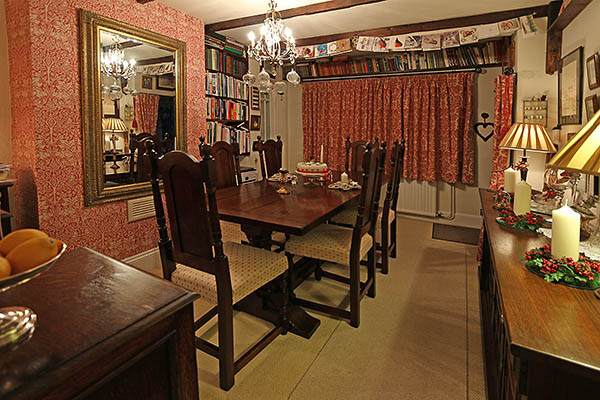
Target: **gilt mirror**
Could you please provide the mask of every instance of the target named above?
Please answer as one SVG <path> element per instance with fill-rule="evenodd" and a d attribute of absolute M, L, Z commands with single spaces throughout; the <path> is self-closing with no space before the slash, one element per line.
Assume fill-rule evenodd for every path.
<path fill-rule="evenodd" d="M 147 141 L 152 141 L 160 154 L 174 149 L 185 150 L 186 137 L 185 110 L 185 43 L 174 39 L 82 10 L 80 14 L 83 142 L 85 205 L 91 205 L 137 197 L 150 193 L 150 174 L 148 161 L 143 156 Z"/>

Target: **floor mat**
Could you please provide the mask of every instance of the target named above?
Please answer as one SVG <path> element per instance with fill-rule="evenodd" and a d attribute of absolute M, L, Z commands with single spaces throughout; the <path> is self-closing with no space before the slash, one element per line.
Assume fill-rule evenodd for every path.
<path fill-rule="evenodd" d="M 478 229 L 441 224 L 433 223 L 432 238 L 435 239 L 443 240 L 473 245 L 478 245 L 480 230 Z"/>

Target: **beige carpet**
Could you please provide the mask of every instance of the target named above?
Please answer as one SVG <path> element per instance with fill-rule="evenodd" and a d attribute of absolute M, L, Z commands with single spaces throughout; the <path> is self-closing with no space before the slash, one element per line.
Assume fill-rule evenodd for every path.
<path fill-rule="evenodd" d="M 228 393 L 218 388 L 218 362 L 209 356 L 197 351 L 200 399 L 379 399 L 485 399 L 485 391 L 480 331 L 476 247 L 462 244 L 431 239 L 432 224 L 399 218 L 398 234 L 399 240 L 398 259 L 392 260 L 389 276 L 378 274 L 376 299 L 365 297 L 361 304 L 361 326 L 355 330 L 346 322 L 315 314 L 322 322 L 310 341 L 291 334 L 278 338 L 235 377 L 235 385 Z M 236 353 L 240 353 L 267 331 L 270 325 L 248 315 L 237 312 L 234 321 Z M 297 295 L 335 304 L 346 303 L 343 287 L 324 279 L 320 283 L 309 279 L 296 290 Z M 216 343 L 216 325 L 211 324 L 202 331 L 202 336 Z M 195 311 L 199 313 L 208 305 L 197 302 Z M 326 265 L 326 269 L 336 270 L 338 266 Z"/>

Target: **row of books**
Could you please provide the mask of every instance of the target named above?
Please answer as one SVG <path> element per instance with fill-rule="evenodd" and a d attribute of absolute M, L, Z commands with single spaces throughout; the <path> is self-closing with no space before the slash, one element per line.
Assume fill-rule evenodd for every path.
<path fill-rule="evenodd" d="M 218 71 L 237 76 L 241 76 L 245 74 L 247 70 L 247 65 L 246 61 L 223 52 L 215 48 L 207 47 L 206 50 L 206 61 L 205 59 L 206 68 L 211 70 Z"/>
<path fill-rule="evenodd" d="M 210 95 L 225 97 L 242 100 L 248 100 L 248 86 L 242 81 L 231 76 L 216 72 L 208 72 L 206 75 L 206 93 Z"/>
<path fill-rule="evenodd" d="M 498 64 L 504 61 L 504 46 L 502 41 L 492 41 L 481 46 L 477 45 L 443 49 L 438 51 L 420 51 L 400 53 L 392 57 L 386 57 L 355 59 L 322 63 L 318 62 L 297 65 L 297 71 L 303 77 L 313 77 L 375 73 L 395 72 L 446 68 L 455 67 L 465 67 L 492 64 Z"/>
<path fill-rule="evenodd" d="M 248 118 L 248 106 L 246 103 L 242 103 L 235 101 L 211 97 L 207 97 L 207 119 L 235 121 L 246 121 Z"/>
<path fill-rule="evenodd" d="M 231 144 L 234 139 L 239 145 L 240 153 L 249 153 L 252 146 L 250 132 L 246 129 L 233 127 L 217 122 L 207 122 L 207 140 L 208 144 L 212 144 L 218 141 L 224 141 Z"/>

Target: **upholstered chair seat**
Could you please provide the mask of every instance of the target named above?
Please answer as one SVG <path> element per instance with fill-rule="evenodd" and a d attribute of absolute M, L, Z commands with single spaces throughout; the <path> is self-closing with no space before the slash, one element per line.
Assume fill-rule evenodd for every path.
<path fill-rule="evenodd" d="M 339 264 L 345 265 L 349 265 L 349 256 L 352 244 L 353 229 L 329 224 L 325 224 L 314 229 L 307 234 L 302 236 L 292 236 L 286 243 L 285 247 L 286 251 L 297 256 L 308 257 Z M 373 244 L 373 239 L 368 233 L 362 237 L 359 251 L 360 259 L 364 259 Z"/>
<path fill-rule="evenodd" d="M 357 207 L 347 207 L 342 211 L 334 216 L 331 220 L 333 223 L 345 226 L 353 226 L 356 221 L 357 211 Z M 383 208 L 380 207 L 377 221 L 376 232 L 376 239 L 377 243 L 381 243 L 382 235 L 382 230 Z M 388 212 L 389 214 L 389 220 L 390 224 L 395 218 L 396 214 L 391 208 Z M 388 235 L 390 234 L 388 225 Z"/>
<path fill-rule="evenodd" d="M 230 242 L 224 242 L 223 251 L 228 257 L 233 299 L 234 304 L 262 286 L 284 273 L 288 267 L 287 257 L 283 254 L 272 252 L 242 244 Z M 172 282 L 198 293 L 203 300 L 213 303 L 217 303 L 217 292 L 215 276 L 211 274 L 177 263 L 176 269 L 172 274 Z"/>

